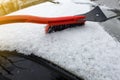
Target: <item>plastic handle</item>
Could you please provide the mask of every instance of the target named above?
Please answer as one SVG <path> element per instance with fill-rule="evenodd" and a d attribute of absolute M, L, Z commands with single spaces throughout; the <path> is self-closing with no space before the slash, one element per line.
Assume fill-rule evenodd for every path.
<path fill-rule="evenodd" d="M 80 23 L 80 21 L 83 22 L 85 18 L 85 16 L 73 16 L 59 17 L 52 17 L 54 18 L 50 17 L 52 18 L 46 17 L 42 17 L 27 15 L 14 15 L 12 16 L 4 16 L 0 17 L 0 24 L 16 23 L 23 22 L 37 23 L 42 24 L 59 24 L 74 23 Z"/>

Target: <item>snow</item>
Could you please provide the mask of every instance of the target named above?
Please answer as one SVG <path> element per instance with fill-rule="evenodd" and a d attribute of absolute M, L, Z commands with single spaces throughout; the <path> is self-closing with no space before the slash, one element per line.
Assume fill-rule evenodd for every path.
<path fill-rule="evenodd" d="M 94 7 L 99 6 L 102 10 L 105 9 L 105 10 L 114 9 L 112 8 L 111 8 L 105 5 L 101 5 L 90 1 L 86 1 L 86 0 L 81 2 L 80 0 L 72 0 L 72 2 L 76 4 L 80 4 L 89 5 Z"/>
<path fill-rule="evenodd" d="M 63 1 L 65 0 L 62 0 L 58 1 L 62 4 L 54 4 L 49 2 L 43 3 L 39 5 L 33 6 L 35 7 L 26 8 L 26 9 L 15 12 L 14 11 L 14 15 L 19 15 L 20 14 L 21 15 L 26 14 L 38 16 L 44 16 L 49 17 L 53 16 L 51 17 L 56 16 L 65 16 L 77 14 L 84 13 L 89 11 L 90 7 L 86 5 L 77 5 L 73 3 L 69 0 Z M 67 12 L 70 11 L 70 13 Z"/>
<path fill-rule="evenodd" d="M 51 61 L 56 64 L 62 67 L 76 75 L 82 77 L 86 80 L 120 80 L 120 76 L 119 78 L 120 72 L 120 57 L 119 59 L 120 53 L 120 43 L 118 42 L 105 31 L 104 30 L 98 23 L 93 22 L 89 22 L 87 21 L 85 25 L 80 27 L 74 28 L 69 29 L 54 33 L 50 34 L 45 34 L 44 31 L 44 26 L 47 26 L 42 24 L 41 25 L 37 24 L 27 23 L 16 23 L 12 24 L 0 25 L 0 50 L 9 50 L 11 51 L 16 50 L 27 55 L 32 54 L 39 56 Z M 18 11 L 11 14 L 9 15 L 27 14 L 39 16 L 44 16 L 48 17 L 53 16 L 60 16 L 73 15 L 87 12 L 91 9 L 88 5 L 82 4 L 80 5 L 72 3 L 71 0 L 58 0 L 62 3 L 60 4 L 53 4 L 48 2 Z M 90 0 L 78 0 L 82 2 L 84 1 L 86 2 Z"/>

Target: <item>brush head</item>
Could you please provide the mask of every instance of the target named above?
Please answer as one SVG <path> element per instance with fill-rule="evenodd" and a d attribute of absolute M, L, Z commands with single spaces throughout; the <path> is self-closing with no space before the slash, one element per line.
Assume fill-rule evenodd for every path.
<path fill-rule="evenodd" d="M 84 21 L 83 23 L 79 23 L 67 24 L 54 25 L 47 25 L 45 31 L 46 33 L 50 33 L 64 30 L 70 28 L 77 27 L 83 25 L 84 25 Z"/>
<path fill-rule="evenodd" d="M 51 21 L 48 21 L 48 25 L 46 26 L 45 31 L 46 33 L 50 33 L 60 31 L 65 29 L 74 27 L 83 25 L 85 22 L 85 16 L 81 15 L 79 16 L 70 16 L 62 17 L 52 18 Z"/>

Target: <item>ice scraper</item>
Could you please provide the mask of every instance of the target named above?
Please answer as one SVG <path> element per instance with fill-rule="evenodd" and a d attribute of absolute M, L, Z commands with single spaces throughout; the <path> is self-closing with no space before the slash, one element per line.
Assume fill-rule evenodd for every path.
<path fill-rule="evenodd" d="M 77 26 L 80 26 L 85 24 L 85 21 L 90 21 L 99 22 L 103 22 L 111 18 L 107 18 L 100 8 L 98 7 L 100 6 L 96 6 L 96 7 L 87 13 L 83 14 L 76 15 L 72 16 L 58 17 L 41 17 L 29 15 L 18 15 L 6 16 L 0 17 L 0 24 L 14 23 L 19 22 L 27 22 L 36 23 L 43 24 L 47 24 L 46 29 L 45 27 L 45 32 L 48 33 L 59 31 L 69 28 Z"/>

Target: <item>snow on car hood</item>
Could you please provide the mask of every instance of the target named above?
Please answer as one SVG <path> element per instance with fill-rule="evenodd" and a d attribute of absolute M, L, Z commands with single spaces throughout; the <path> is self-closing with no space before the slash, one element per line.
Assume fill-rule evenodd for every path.
<path fill-rule="evenodd" d="M 103 29 L 98 23 L 92 22 L 85 22 L 87 23 L 83 26 L 77 27 L 78 28 L 73 28 L 50 34 L 45 34 L 44 31 L 44 25 L 28 23 L 16 23 L 12 24 L 0 25 L 0 50 L 8 50 L 12 51 L 13 50 L 17 50 L 17 51 L 28 55 L 30 54 L 34 54 L 42 57 L 53 62 L 54 63 L 77 75 L 77 76 L 81 76 L 87 80 L 120 80 L 120 76 L 119 78 L 120 72 L 120 57 L 119 59 L 120 53 L 120 44 Z M 70 1 L 72 0 L 58 0 L 62 3 L 60 4 L 53 4 L 48 2 L 18 11 L 11 14 L 9 15 L 15 15 L 22 14 L 22 15 L 26 14 L 40 16 L 45 16 L 49 17 L 53 16 L 60 16 L 73 15 L 87 12 L 91 9 L 88 5 L 84 4 L 75 4 Z M 80 1 L 84 1 L 85 0 L 78 0 Z M 87 0 L 86 1 L 90 1 L 88 0 Z"/>

